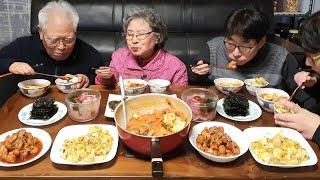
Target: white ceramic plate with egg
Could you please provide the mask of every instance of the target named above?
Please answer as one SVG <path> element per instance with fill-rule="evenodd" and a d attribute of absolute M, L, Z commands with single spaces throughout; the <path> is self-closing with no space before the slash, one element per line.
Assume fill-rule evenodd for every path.
<path fill-rule="evenodd" d="M 43 126 L 47 125 L 52 124 L 60 120 L 65 116 L 67 112 L 67 108 L 64 104 L 57 101 L 55 101 L 56 106 L 58 107 L 58 111 L 50 118 L 46 120 L 44 119 L 30 119 L 32 107 L 33 103 L 27 105 L 20 110 L 18 114 L 18 119 L 24 124 L 32 126 Z"/>
<path fill-rule="evenodd" d="M 246 116 L 229 116 L 224 110 L 223 105 L 224 99 L 225 98 L 221 99 L 217 102 L 217 112 L 222 116 L 226 118 L 231 120 L 245 122 L 249 121 L 253 121 L 257 119 L 262 115 L 262 111 L 260 107 L 255 103 L 249 100 L 249 114 Z"/>
<path fill-rule="evenodd" d="M 309 156 L 309 160 L 305 161 L 300 164 L 294 165 L 290 165 L 272 164 L 265 162 L 257 156 L 251 146 L 251 145 L 249 147 L 250 152 L 256 161 L 261 164 L 266 166 L 270 166 L 282 168 L 291 168 L 307 166 L 311 166 L 317 164 L 318 159 L 315 153 L 309 144 L 301 134 L 295 130 L 287 128 L 279 127 L 256 127 L 252 128 L 244 129 L 244 133 L 247 137 L 250 143 L 251 144 L 252 142 L 257 141 L 264 137 L 271 138 L 275 136 L 276 134 L 281 133 L 283 136 L 293 140 L 299 143 L 302 148 L 304 148 Z"/>
<path fill-rule="evenodd" d="M 117 152 L 118 144 L 118 132 L 115 126 L 111 125 L 101 124 L 87 124 L 83 125 L 75 125 L 67 126 L 61 129 L 58 133 L 52 146 L 50 157 L 53 162 L 57 164 L 74 165 L 79 166 L 90 165 L 94 164 L 105 163 L 112 160 L 115 156 Z M 93 126 L 98 126 L 105 130 L 110 134 L 113 139 L 113 143 L 111 147 L 111 149 L 103 159 L 98 161 L 90 162 L 70 162 L 62 158 L 63 145 L 65 141 L 65 140 L 69 140 L 74 138 L 88 134 L 89 130 L 88 129 Z"/>

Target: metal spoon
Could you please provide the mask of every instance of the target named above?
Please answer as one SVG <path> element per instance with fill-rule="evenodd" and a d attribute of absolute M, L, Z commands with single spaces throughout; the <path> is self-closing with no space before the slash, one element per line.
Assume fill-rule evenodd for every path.
<path fill-rule="evenodd" d="M 296 93 L 297 91 L 297 90 L 301 88 L 303 84 L 302 82 L 298 87 L 294 90 L 289 99 L 290 102 Z"/>
<path fill-rule="evenodd" d="M 126 96 L 125 98 L 125 93 L 124 84 L 122 76 L 119 76 L 120 89 L 122 98 L 121 100 L 122 100 L 123 109 L 124 125 L 125 130 L 127 127 L 127 114 L 125 104 Z"/>

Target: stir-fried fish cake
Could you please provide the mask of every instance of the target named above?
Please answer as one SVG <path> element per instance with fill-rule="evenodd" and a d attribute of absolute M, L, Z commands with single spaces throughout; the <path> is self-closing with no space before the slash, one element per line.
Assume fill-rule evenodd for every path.
<path fill-rule="evenodd" d="M 113 142 L 113 138 L 112 137 L 107 130 L 105 130 L 98 126 L 94 126 L 89 128 L 89 133 L 83 136 L 80 136 L 69 140 L 65 140 L 62 150 L 62 158 L 70 162 L 94 162 L 103 160 L 110 151 L 112 147 Z"/>
<path fill-rule="evenodd" d="M 270 164 L 291 165 L 296 165 L 300 164 L 305 161 L 309 160 L 309 157 L 307 151 L 297 142 L 284 136 L 280 133 L 278 133 L 272 138 L 270 138 L 264 137 L 257 141 L 252 142 L 250 146 L 251 146 L 255 154 L 263 161 Z"/>
<path fill-rule="evenodd" d="M 7 163 L 17 163 L 26 161 L 34 157 L 39 154 L 42 148 L 42 144 L 41 141 L 30 133 L 25 130 L 19 130 L 18 132 L 14 133 L 10 136 L 6 136 L 5 141 L 0 142 L 0 160 Z"/>
<path fill-rule="evenodd" d="M 209 128 L 205 128 L 198 136 L 196 140 L 197 147 L 203 151 L 210 154 L 217 156 L 232 156 L 237 155 L 240 153 L 240 149 L 238 145 L 230 138 L 230 136 L 225 133 L 224 132 L 224 128 L 222 127 L 218 127 L 214 126 Z"/>

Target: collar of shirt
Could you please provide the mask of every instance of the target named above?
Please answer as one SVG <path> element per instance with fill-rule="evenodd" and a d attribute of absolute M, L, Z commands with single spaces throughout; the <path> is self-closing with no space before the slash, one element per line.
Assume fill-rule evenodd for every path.
<path fill-rule="evenodd" d="M 130 53 L 132 58 L 129 58 L 130 60 L 127 65 L 127 68 L 131 70 L 142 70 L 155 71 L 161 68 L 164 64 L 164 60 L 163 56 L 165 53 L 163 49 L 160 49 L 150 62 L 143 67 L 140 66 L 137 61 L 139 61 Z"/>

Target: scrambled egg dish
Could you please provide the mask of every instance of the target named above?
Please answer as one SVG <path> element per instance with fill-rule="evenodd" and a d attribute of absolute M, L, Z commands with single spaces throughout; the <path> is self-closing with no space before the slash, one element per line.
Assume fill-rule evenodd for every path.
<path fill-rule="evenodd" d="M 256 77 L 258 78 L 254 78 L 252 79 L 250 84 L 252 85 L 250 86 L 264 86 L 268 85 L 268 82 L 262 77 Z"/>
<path fill-rule="evenodd" d="M 113 139 L 112 137 L 107 130 L 103 130 L 100 126 L 94 126 L 89 128 L 89 133 L 83 136 L 77 137 L 69 140 L 65 140 L 63 145 L 62 154 L 62 158 L 70 162 L 93 162 L 100 161 L 104 159 L 111 149 L 113 143 Z"/>
<path fill-rule="evenodd" d="M 264 137 L 257 141 L 252 142 L 250 145 L 254 152 L 256 156 L 263 161 L 269 164 L 290 165 L 296 165 L 300 164 L 305 161 L 309 160 L 309 157 L 307 152 L 304 148 L 303 149 L 299 143 L 286 137 L 284 137 L 281 133 L 277 133 L 273 138 L 270 138 Z"/>

